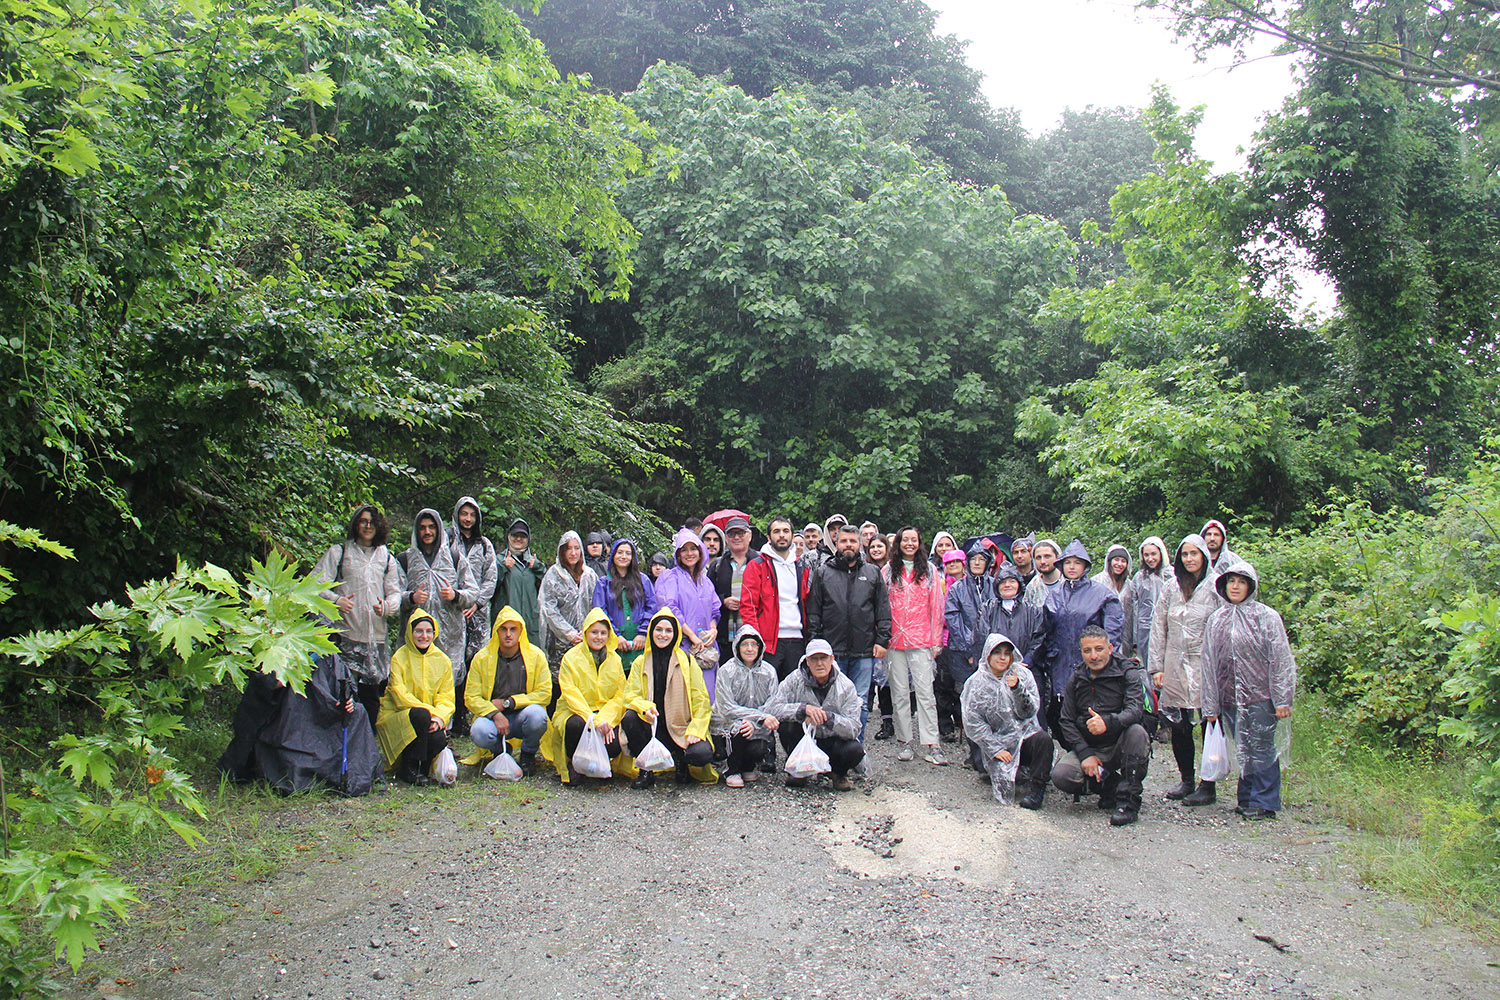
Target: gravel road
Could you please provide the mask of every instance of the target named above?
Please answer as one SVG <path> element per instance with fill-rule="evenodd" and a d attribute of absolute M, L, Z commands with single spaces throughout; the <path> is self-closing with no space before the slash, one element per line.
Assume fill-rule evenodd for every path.
<path fill-rule="evenodd" d="M 896 762 L 889 743 L 874 745 L 873 778 L 853 793 L 783 788 L 779 778 L 736 790 L 664 783 L 648 793 L 615 786 L 565 791 L 550 772 L 516 786 L 392 790 L 361 801 L 310 803 L 357 830 L 368 810 L 403 810 L 413 818 L 381 845 L 308 852 L 267 880 L 158 901 L 72 985 L 68 996 L 136 998 L 589 998 L 895 998 L 1027 996 L 1377 998 L 1393 1000 L 1500 997 L 1498 956 L 1453 927 L 1422 926 L 1413 907 L 1361 888 L 1337 860 L 1341 830 L 1307 820 L 1293 807 L 1276 823 L 1246 824 L 1231 813 L 1232 801 L 1195 811 L 1162 801 L 1170 767 L 1158 746 L 1142 820 L 1115 830 L 1089 800 L 1076 804 L 1052 790 L 1040 814 L 997 805 L 967 769 Z"/>

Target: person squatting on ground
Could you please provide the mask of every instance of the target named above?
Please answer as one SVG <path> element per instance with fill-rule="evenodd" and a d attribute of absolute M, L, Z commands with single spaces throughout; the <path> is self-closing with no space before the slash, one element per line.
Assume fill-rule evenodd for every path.
<path fill-rule="evenodd" d="M 767 713 L 780 720 L 779 735 L 784 750 L 790 754 L 805 734 L 804 724 L 812 725 L 815 744 L 829 757 L 832 787 L 845 792 L 854 788 L 848 774 L 864 760 L 865 751 L 860 738 L 861 714 L 864 701 L 853 682 L 837 665 L 831 645 L 824 638 L 810 641 L 799 665 L 777 688 Z M 787 777 L 786 787 L 805 787 L 808 778 Z M 851 533 L 857 547 L 857 535 Z"/>
<path fill-rule="evenodd" d="M 388 549 L 389 524 L 377 507 L 364 504 L 352 514 L 343 543 L 330 545 L 313 569 L 317 576 L 333 585 L 321 595 L 336 604 L 339 612 L 339 629 L 334 638 L 341 659 L 356 681 L 356 700 L 363 706 L 372 732 L 378 718 L 380 700 L 390 674 L 387 617 L 399 611 L 402 592 L 402 569 Z"/>
<path fill-rule="evenodd" d="M 935 652 L 941 644 L 944 625 L 944 587 L 922 547 L 920 534 L 917 528 L 908 525 L 897 532 L 896 553 L 882 572 L 890 607 L 891 639 L 886 658 L 887 675 L 894 712 L 895 737 L 901 746 L 897 756 L 900 761 L 914 760 L 911 699 L 915 694 L 919 740 L 923 748 L 923 759 L 929 764 L 945 766 L 948 762 L 939 743 L 934 684 Z"/>
<path fill-rule="evenodd" d="M 1149 737 L 1141 723 L 1144 715 L 1144 672 L 1121 658 L 1103 628 L 1092 624 L 1083 629 L 1079 639 L 1083 668 L 1073 672 L 1063 692 L 1058 741 L 1069 750 L 1052 767 L 1052 782 L 1064 793 L 1079 795 L 1096 784 L 1100 789 L 1098 808 L 1114 811 L 1109 820 L 1112 826 L 1128 825 L 1137 821 L 1148 763 Z"/>
<path fill-rule="evenodd" d="M 469 736 L 479 750 L 495 757 L 506 751 L 509 738 L 519 737 L 521 741 L 518 762 L 525 776 L 535 773 L 535 758 L 548 724 L 547 708 L 552 696 L 551 672 L 544 651 L 530 642 L 526 624 L 518 611 L 508 605 L 497 615 L 491 639 L 473 661 L 465 701 L 473 719 Z M 483 754 L 476 754 L 475 758 L 466 758 L 466 763 L 478 763 Z"/>
<path fill-rule="evenodd" d="M 429 774 L 434 760 L 448 745 L 448 725 L 454 712 L 455 700 L 452 661 L 438 645 L 441 624 L 428 612 L 418 607 L 408 618 L 405 643 L 392 658 L 390 680 L 382 700 L 381 713 L 376 729 L 387 771 L 393 771 L 397 779 L 409 784 L 424 785 L 433 783 Z"/>
<path fill-rule="evenodd" d="M 1207 545 L 1201 535 L 1189 534 L 1177 545 L 1171 578 L 1164 584 L 1154 612 L 1147 667 L 1152 682 L 1160 691 L 1159 714 L 1169 727 L 1171 746 L 1182 781 L 1166 793 L 1169 800 L 1181 800 L 1188 806 L 1208 805 L 1216 801 L 1215 782 L 1205 781 L 1194 789 L 1194 712 L 1201 707 L 1202 650 L 1206 623 L 1220 603 L 1209 576 Z"/>
<path fill-rule="evenodd" d="M 605 611 L 594 607 L 584 618 L 581 629 L 582 640 L 563 654 L 559 669 L 559 699 L 541 747 L 542 755 L 554 763 L 564 786 L 577 788 L 582 779 L 572 765 L 572 759 L 591 716 L 616 772 L 634 779 L 636 771 L 629 757 L 622 757 L 619 727 L 625 712 L 625 674 L 619 650 L 618 638 Z"/>
<path fill-rule="evenodd" d="M 991 785 L 995 800 L 1008 805 L 1019 795 L 1022 808 L 1041 809 L 1052 769 L 1054 744 L 1038 723 L 1039 691 L 1031 671 L 1020 661 L 1014 644 L 1003 634 L 990 634 L 983 648 L 980 666 L 966 682 L 961 695 L 966 736 L 977 746 L 983 765 L 982 775 Z"/>
<path fill-rule="evenodd" d="M 621 724 L 634 757 L 655 736 L 670 752 L 676 766 L 676 782 L 684 785 L 694 779 L 690 768 L 701 768 L 698 779 L 704 783 L 716 783 L 718 774 L 710 767 L 714 749 L 709 737 L 712 706 L 698 661 L 681 649 L 681 625 L 671 608 L 663 607 L 651 618 L 647 630 L 649 648 L 628 677 L 625 690 L 626 711 Z M 631 787 L 643 789 L 655 786 L 655 772 L 641 771 Z"/>
<path fill-rule="evenodd" d="M 714 697 L 710 731 L 722 757 L 727 761 L 725 782 L 728 787 L 737 788 L 759 779 L 758 766 L 771 750 L 773 735 L 781 721 L 769 712 L 779 681 L 776 672 L 763 655 L 765 644 L 755 627 L 747 622 L 741 626 L 734 643 L 735 655 L 719 668 L 719 675 Z"/>
<path fill-rule="evenodd" d="M 1281 748 L 1278 744 L 1278 721 L 1290 719 L 1297 678 L 1297 669 L 1280 614 L 1255 599 L 1259 584 L 1255 568 L 1238 557 L 1224 567 L 1214 584 L 1224 603 L 1209 617 L 1204 644 L 1203 667 L 1203 713 L 1208 722 L 1222 718 L 1235 736 L 1239 771 L 1236 812 L 1250 820 L 1274 819 L 1281 808 Z"/>

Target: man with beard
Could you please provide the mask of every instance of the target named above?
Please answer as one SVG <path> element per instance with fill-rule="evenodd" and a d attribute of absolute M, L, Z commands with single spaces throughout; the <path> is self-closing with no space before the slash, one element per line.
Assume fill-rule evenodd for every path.
<path fill-rule="evenodd" d="M 778 681 L 785 679 L 797 666 L 805 649 L 803 618 L 808 576 L 793 557 L 792 526 L 788 518 L 776 517 L 770 521 L 767 531 L 768 540 L 757 557 L 745 568 L 739 611 L 744 624 L 753 627 L 762 638 L 765 660 L 775 669 Z"/>
<path fill-rule="evenodd" d="M 884 657 L 891 639 L 891 620 L 888 594 L 879 569 L 865 562 L 861 554 L 859 529 L 845 523 L 840 527 L 834 558 L 811 573 L 806 604 L 809 636 L 826 640 L 834 651 L 835 658 L 844 666 L 859 695 L 861 741 L 868 714 L 868 698 L 876 660 Z"/>
<path fill-rule="evenodd" d="M 1034 577 L 1036 572 L 1033 563 L 1033 551 L 1036 544 L 1035 532 L 1013 540 L 1011 551 L 1012 561 L 1016 569 L 1020 573 L 1023 592 Z"/>
<path fill-rule="evenodd" d="M 1082 630 L 1076 650 L 1083 667 L 1071 676 L 1064 690 L 1058 741 L 1069 750 L 1053 765 L 1052 781 L 1063 793 L 1078 794 L 1087 791 L 1086 778 L 1098 783 L 1100 789 L 1099 808 L 1114 811 L 1109 820 L 1111 826 L 1125 826 L 1137 821 L 1148 763 L 1149 738 L 1142 724 L 1145 671 L 1118 656 L 1104 629 L 1092 625 Z"/>
<path fill-rule="evenodd" d="M 1209 567 L 1206 581 L 1211 584 L 1227 567 L 1240 559 L 1227 547 L 1227 530 L 1223 522 L 1216 520 L 1209 520 L 1199 533 L 1208 547 L 1208 561 Z"/>
<path fill-rule="evenodd" d="M 1061 584 L 1063 576 L 1057 561 L 1061 554 L 1061 547 L 1051 538 L 1038 541 L 1032 551 L 1035 574 L 1025 590 L 1025 600 L 1036 607 L 1044 606 L 1050 592 Z"/>

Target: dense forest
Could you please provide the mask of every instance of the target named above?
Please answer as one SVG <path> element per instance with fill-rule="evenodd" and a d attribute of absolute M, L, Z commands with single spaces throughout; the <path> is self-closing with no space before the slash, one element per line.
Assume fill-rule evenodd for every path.
<path fill-rule="evenodd" d="M 1310 683 L 1354 704 L 1364 731 L 1424 752 L 1456 737 L 1494 757 L 1500 666 L 1494 637 L 1499 559 L 1500 146 L 1496 140 L 1500 15 L 1481 2 L 1251 3 L 1150 0 L 1199 51 L 1238 51 L 1251 32 L 1272 32 L 1297 59 L 1299 88 L 1253 138 L 1245 170 L 1213 169 L 1193 148 L 1199 114 L 1160 90 L 1147 108 L 1074 108 L 1042 136 L 984 98 L 977 74 L 922 0 L 552 1 L 518 11 L 497 0 L 355 3 L 314 0 L 10 0 L 1 21 L 0 144 L 0 636 L 111 620 L 130 638 L 50 674 L 47 636 L 9 642 L 0 675 L 6 708 L 79 698 L 84 677 L 155 675 L 232 632 L 225 577 L 252 574 L 244 614 L 287 632 L 301 591 L 287 568 L 327 544 L 356 502 L 380 502 L 401 531 L 414 510 L 473 493 L 495 521 L 526 515 L 545 549 L 564 528 L 604 526 L 658 543 L 670 525 L 722 505 L 816 521 L 830 513 L 967 532 L 1041 529 L 1098 543 L 1192 530 L 1210 516 L 1226 517 L 1287 615 Z M 173 575 L 189 592 L 219 593 L 190 635 L 126 613 L 131 586 Z M 1295 307 L 1295 265 L 1316 271 L 1338 292 L 1329 317 Z M 235 679 L 238 668 L 198 660 L 195 683 Z M 1499 764 L 1480 782 L 1486 803 L 1500 798 Z M 100 776 L 73 758 L 79 785 Z"/>

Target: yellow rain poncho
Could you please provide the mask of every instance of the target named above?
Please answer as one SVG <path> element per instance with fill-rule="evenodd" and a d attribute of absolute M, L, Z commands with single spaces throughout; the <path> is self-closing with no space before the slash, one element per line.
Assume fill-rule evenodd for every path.
<path fill-rule="evenodd" d="M 670 608 L 662 608 L 653 615 L 645 631 L 648 644 L 627 680 L 624 693 L 626 710 L 634 710 L 643 720 L 655 707 L 653 657 L 655 653 L 650 636 L 658 621 L 669 619 L 676 631 L 672 647 L 673 657 L 667 672 L 666 689 L 663 699 L 668 735 L 680 747 L 686 747 L 689 736 L 708 741 L 712 710 L 712 704 L 702 672 L 696 657 L 688 655 L 679 645 L 682 632 L 679 620 Z M 704 783 L 717 783 L 718 774 L 711 766 L 691 768 L 694 779 Z"/>
<path fill-rule="evenodd" d="M 438 647 L 436 633 L 440 625 L 433 616 L 419 608 L 412 612 L 407 622 L 404 645 L 392 656 L 390 677 L 386 691 L 382 698 L 376 732 L 387 769 L 393 768 L 401 753 L 417 736 L 408 716 L 410 708 L 425 708 L 446 727 L 455 710 L 455 691 L 451 659 Z M 432 623 L 435 633 L 434 640 L 425 653 L 417 648 L 412 637 L 414 624 L 424 619 Z"/>
<path fill-rule="evenodd" d="M 525 621 L 513 607 L 507 605 L 496 616 L 488 643 L 473 657 L 465 690 L 465 707 L 475 719 L 488 717 L 497 710 L 491 700 L 499 661 L 500 627 L 507 622 L 520 626 L 519 646 L 526 670 L 526 690 L 511 693 L 517 710 L 534 704 L 546 707 L 551 700 L 552 678 L 546 655 L 541 648 L 531 643 Z M 462 760 L 467 764 L 481 764 L 494 755 L 479 747 L 473 752 Z"/>
<path fill-rule="evenodd" d="M 602 623 L 609 629 L 603 661 L 597 664 L 586 641 L 573 646 L 563 655 L 559 669 L 560 696 L 550 726 L 542 741 L 540 752 L 547 759 L 553 762 L 565 784 L 569 779 L 565 751 L 565 733 L 568 720 L 576 715 L 586 719 L 591 713 L 617 730 L 625 712 L 625 675 L 618 649 L 618 639 L 606 611 L 596 607 L 585 616 L 580 631 L 586 634 L 595 624 Z M 616 774 L 633 778 L 637 772 L 631 757 L 622 752 L 611 760 Z"/>

